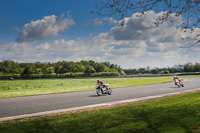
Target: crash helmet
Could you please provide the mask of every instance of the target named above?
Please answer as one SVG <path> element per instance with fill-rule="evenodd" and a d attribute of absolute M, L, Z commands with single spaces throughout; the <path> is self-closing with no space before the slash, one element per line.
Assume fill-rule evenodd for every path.
<path fill-rule="evenodd" d="M 98 83 L 101 83 L 101 80 L 97 80 Z"/>

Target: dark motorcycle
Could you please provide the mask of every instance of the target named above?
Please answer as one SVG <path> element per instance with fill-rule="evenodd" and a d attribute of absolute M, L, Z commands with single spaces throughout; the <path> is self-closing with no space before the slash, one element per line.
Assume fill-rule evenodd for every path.
<path fill-rule="evenodd" d="M 105 94 L 111 95 L 112 91 L 109 87 L 109 84 L 106 84 L 106 83 L 102 85 L 101 84 L 97 84 L 96 87 L 96 92 L 98 96 L 102 96 L 100 95 Z"/>

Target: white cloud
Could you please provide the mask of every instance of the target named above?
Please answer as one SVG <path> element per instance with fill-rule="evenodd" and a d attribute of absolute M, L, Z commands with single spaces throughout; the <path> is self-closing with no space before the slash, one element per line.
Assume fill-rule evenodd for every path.
<path fill-rule="evenodd" d="M 111 17 L 107 17 L 103 18 L 95 18 L 93 21 L 94 25 L 99 26 L 100 24 L 100 26 L 104 24 L 105 22 L 109 22 L 109 24 L 116 24 L 117 22 L 117 20 L 115 20 Z"/>
<path fill-rule="evenodd" d="M 162 41 L 174 41 L 171 39 L 177 39 L 177 31 L 173 28 L 176 26 L 180 24 L 180 23 L 177 18 L 177 22 L 171 23 L 168 22 L 164 23 L 158 27 L 154 24 L 159 18 L 162 13 L 159 13 L 157 14 L 152 11 L 150 11 L 146 17 L 137 17 L 137 13 L 134 14 L 130 17 L 129 18 L 125 18 L 124 26 L 116 26 L 112 28 L 109 34 L 114 37 L 115 40 L 145 40 L 149 39 L 153 37 L 156 39 L 155 36 Z M 173 33 L 176 33 L 175 36 L 172 36 Z M 167 31 L 168 29 L 168 33 L 163 31 Z M 176 18 L 172 18 L 170 19 L 174 19 Z"/>
<path fill-rule="evenodd" d="M 136 17 L 136 14 L 134 14 L 130 17 L 125 19 L 125 26 L 121 27 L 120 26 L 116 26 L 110 29 L 110 31 L 106 33 L 102 33 L 95 37 L 91 36 L 86 38 L 80 38 L 76 40 L 71 40 L 67 41 L 63 39 L 53 41 L 49 42 L 45 42 L 38 45 L 32 44 L 28 42 L 18 43 L 20 42 L 13 42 L 13 43 L 1 46 L 0 53 L 0 60 L 8 59 L 12 59 L 19 62 L 33 62 L 37 61 L 46 62 L 53 62 L 60 61 L 64 60 L 69 61 L 92 60 L 100 62 L 108 61 L 119 65 L 125 68 L 144 67 L 148 66 L 153 67 L 163 67 L 172 66 L 179 63 L 183 64 L 189 62 L 200 62 L 200 46 L 196 45 L 194 48 L 188 49 L 181 49 L 180 46 L 189 46 L 194 43 L 194 40 L 181 41 L 183 40 L 179 39 L 187 34 L 176 29 L 177 24 L 180 22 L 174 23 L 167 22 L 157 27 L 153 24 L 156 19 L 158 19 L 159 15 L 151 11 L 148 17 Z M 199 32 L 198 28 L 195 32 Z"/>
<path fill-rule="evenodd" d="M 19 33 L 18 36 L 15 41 L 18 42 L 27 42 L 40 40 L 51 37 L 54 37 L 58 35 L 58 33 L 63 31 L 66 29 L 67 29 L 74 24 L 75 24 L 74 20 L 69 18 L 65 18 L 63 14 L 62 16 L 57 19 L 57 16 L 53 15 L 49 16 L 46 16 L 42 18 L 44 19 L 33 21 L 29 22 L 31 23 L 25 24 L 23 28 L 19 29 Z"/>

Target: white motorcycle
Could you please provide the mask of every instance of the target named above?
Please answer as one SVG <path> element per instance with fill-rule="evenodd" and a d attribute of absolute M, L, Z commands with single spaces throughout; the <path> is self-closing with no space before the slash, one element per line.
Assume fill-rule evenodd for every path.
<path fill-rule="evenodd" d="M 112 91 L 109 87 L 109 84 L 105 84 L 101 85 L 102 84 L 97 84 L 95 88 L 96 88 L 96 92 L 98 96 L 102 96 L 100 95 L 105 94 L 111 95 Z"/>
<path fill-rule="evenodd" d="M 179 89 L 181 86 L 184 87 L 183 82 L 182 84 L 181 80 L 175 79 L 175 85 L 177 85 Z"/>

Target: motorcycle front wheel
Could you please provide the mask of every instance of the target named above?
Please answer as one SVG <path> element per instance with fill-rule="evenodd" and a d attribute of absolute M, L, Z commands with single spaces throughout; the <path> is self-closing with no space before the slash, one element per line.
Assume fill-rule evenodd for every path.
<path fill-rule="evenodd" d="M 99 97 L 100 95 L 101 97 L 102 93 L 101 89 L 97 89 L 96 92 Z"/>
<path fill-rule="evenodd" d="M 178 82 L 177 84 L 178 88 L 180 88 L 180 84 Z"/>
<path fill-rule="evenodd" d="M 108 95 L 111 95 L 112 91 L 109 87 L 108 90 Z"/>

